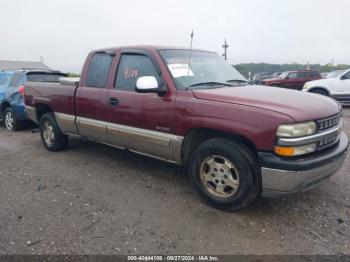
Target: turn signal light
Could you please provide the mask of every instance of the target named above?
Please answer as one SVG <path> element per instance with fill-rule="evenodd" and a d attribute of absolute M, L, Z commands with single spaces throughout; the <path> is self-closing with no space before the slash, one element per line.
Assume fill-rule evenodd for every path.
<path fill-rule="evenodd" d="M 294 156 L 295 150 L 293 147 L 287 147 L 275 146 L 274 150 L 276 154 L 283 156 Z"/>
<path fill-rule="evenodd" d="M 290 147 L 276 146 L 274 148 L 274 152 L 277 154 L 281 156 L 285 156 L 287 157 L 304 155 L 316 151 L 317 145 L 316 147 L 316 143 L 311 144 L 299 146 Z"/>

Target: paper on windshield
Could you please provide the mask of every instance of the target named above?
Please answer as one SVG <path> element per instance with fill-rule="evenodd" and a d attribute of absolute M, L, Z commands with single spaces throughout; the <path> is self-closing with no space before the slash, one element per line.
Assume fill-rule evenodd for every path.
<path fill-rule="evenodd" d="M 192 76 L 194 75 L 191 69 L 188 64 L 168 64 L 168 67 L 174 78 L 176 78 L 186 76 Z"/>

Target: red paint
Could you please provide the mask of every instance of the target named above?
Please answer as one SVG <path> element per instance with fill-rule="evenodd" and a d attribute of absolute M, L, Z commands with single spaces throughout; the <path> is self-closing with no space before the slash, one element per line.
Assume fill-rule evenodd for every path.
<path fill-rule="evenodd" d="M 298 72 L 299 73 L 303 75 L 296 78 L 289 79 L 288 77 L 286 78 L 276 77 L 278 78 L 266 79 L 261 82 L 265 85 L 272 86 L 277 86 L 291 89 L 300 90 L 301 90 L 304 84 L 309 81 L 316 80 L 321 78 L 321 76 L 318 72 L 309 70 L 300 70 L 296 71 L 289 71 L 290 74 L 296 73 L 298 76 Z M 313 72 L 313 74 L 310 73 Z"/>
<path fill-rule="evenodd" d="M 159 65 L 167 91 L 163 96 L 153 93 L 143 94 L 132 91 L 115 90 L 114 85 L 118 65 L 122 49 L 118 48 L 95 50 L 88 55 L 81 74 L 80 84 L 76 91 L 76 96 L 74 98 L 75 86 L 56 85 L 49 87 L 44 85 L 26 86 L 25 103 L 29 106 L 34 106 L 39 103 L 48 105 L 56 112 L 69 114 L 136 127 L 184 136 L 193 128 L 206 128 L 229 132 L 243 136 L 253 143 L 260 150 L 273 150 L 276 130 L 279 124 L 309 121 L 324 118 L 339 112 L 340 106 L 334 101 L 328 98 L 308 93 L 262 86 L 249 86 L 233 87 L 205 90 L 177 90 L 168 71 L 167 67 L 163 62 L 155 47 L 142 46 L 127 47 L 128 50 L 134 49 L 148 51 Z M 92 56 L 96 51 L 116 51 L 106 88 L 92 88 L 85 85 L 86 72 Z M 119 99 L 119 106 L 110 105 L 107 100 L 111 97 Z M 131 77 L 136 73 L 131 70 L 125 73 Z"/>

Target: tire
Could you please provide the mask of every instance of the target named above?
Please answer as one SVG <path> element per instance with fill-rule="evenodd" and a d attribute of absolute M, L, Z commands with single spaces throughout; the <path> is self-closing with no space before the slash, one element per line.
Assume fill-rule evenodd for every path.
<path fill-rule="evenodd" d="M 309 92 L 313 93 L 325 96 L 328 96 L 328 94 L 325 90 L 319 89 L 314 89 L 316 90 L 312 90 Z"/>
<path fill-rule="evenodd" d="M 67 135 L 63 134 L 59 128 L 54 116 L 53 113 L 45 113 L 40 119 L 40 123 L 39 125 L 40 129 L 40 133 L 42 142 L 47 150 L 54 152 L 62 150 L 67 148 L 68 146 L 68 141 L 69 139 Z"/>
<path fill-rule="evenodd" d="M 4 114 L 4 123 L 7 130 L 12 131 L 18 131 L 24 128 L 24 121 L 18 120 L 16 117 L 12 108 L 9 107 L 5 109 Z"/>
<path fill-rule="evenodd" d="M 275 87 L 282 87 L 278 84 L 273 84 L 270 86 Z"/>
<path fill-rule="evenodd" d="M 200 196 L 204 199 L 206 203 L 215 208 L 230 211 L 238 211 L 250 205 L 257 197 L 261 195 L 261 176 L 258 162 L 255 156 L 249 148 L 243 144 L 229 139 L 218 138 L 214 138 L 203 143 L 196 149 L 189 164 L 189 171 L 190 179 Z"/>

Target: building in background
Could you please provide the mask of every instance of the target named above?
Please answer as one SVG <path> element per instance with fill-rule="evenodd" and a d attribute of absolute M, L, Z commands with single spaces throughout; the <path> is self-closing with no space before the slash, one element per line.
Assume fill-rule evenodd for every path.
<path fill-rule="evenodd" d="M 38 61 L 37 62 L 33 61 L 22 61 L 4 60 L 0 60 L 0 70 L 22 69 L 36 69 L 47 70 L 51 70 L 51 68 L 46 65 L 42 62 Z"/>

